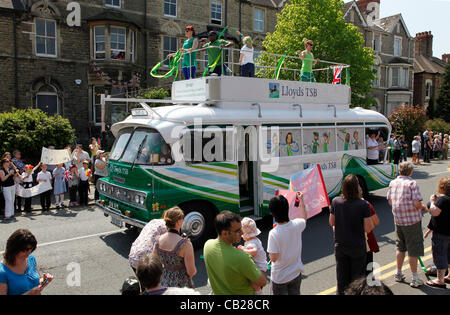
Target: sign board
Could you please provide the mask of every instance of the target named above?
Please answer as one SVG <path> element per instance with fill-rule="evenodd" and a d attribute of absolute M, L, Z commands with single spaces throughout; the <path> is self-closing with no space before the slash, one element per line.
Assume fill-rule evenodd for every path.
<path fill-rule="evenodd" d="M 58 150 L 53 150 L 43 147 L 42 150 L 41 157 L 41 161 L 43 164 L 54 165 L 61 164 L 72 161 L 72 157 L 69 150 L 68 149 Z"/>

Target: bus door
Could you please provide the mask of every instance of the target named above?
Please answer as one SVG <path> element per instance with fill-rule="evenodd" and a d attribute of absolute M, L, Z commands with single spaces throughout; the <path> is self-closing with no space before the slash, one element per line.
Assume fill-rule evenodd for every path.
<path fill-rule="evenodd" d="M 256 126 L 237 126 L 237 135 L 238 139 L 237 143 L 239 188 L 240 202 L 240 210 L 241 216 L 246 216 L 253 215 L 258 216 L 259 212 L 258 201 L 258 173 L 258 162 L 257 147 L 258 139 Z"/>

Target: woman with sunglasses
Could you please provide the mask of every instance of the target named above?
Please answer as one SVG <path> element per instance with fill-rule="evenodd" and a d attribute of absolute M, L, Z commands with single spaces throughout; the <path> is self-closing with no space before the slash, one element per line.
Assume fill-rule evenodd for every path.
<path fill-rule="evenodd" d="M 11 167 L 12 161 L 6 158 L 3 158 L 0 163 L 0 181 L 2 188 L 4 198 L 5 202 L 5 220 L 10 220 L 14 215 L 15 186 L 15 177 L 19 176 L 15 169 Z"/>
<path fill-rule="evenodd" d="M 179 50 L 183 52 L 182 67 L 184 78 L 187 80 L 191 78 L 195 78 L 196 74 L 197 60 L 197 52 L 195 51 L 198 47 L 198 40 L 196 37 L 194 26 L 190 25 L 185 27 L 185 34 L 188 39 L 183 42 L 183 47 Z M 171 58 L 176 54 L 174 53 L 167 55 L 168 58 Z"/>
<path fill-rule="evenodd" d="M 303 51 L 297 51 L 302 61 L 301 76 L 301 81 L 306 82 L 316 82 L 315 77 L 314 79 L 313 69 L 312 71 L 313 66 L 319 62 L 319 59 L 314 59 L 314 54 L 313 56 L 312 50 L 314 46 L 314 44 L 312 40 L 306 40 L 306 38 L 304 42 L 305 46 L 305 50 Z"/>
<path fill-rule="evenodd" d="M 19 229 L 12 234 L 7 241 L 6 250 L 3 255 L 3 260 L 0 264 L 0 295 L 36 295 L 40 294 L 45 286 L 54 278 L 48 274 L 44 274 L 42 279 L 38 270 L 35 256 L 31 253 L 37 248 L 37 241 L 35 237 L 29 230 Z"/>

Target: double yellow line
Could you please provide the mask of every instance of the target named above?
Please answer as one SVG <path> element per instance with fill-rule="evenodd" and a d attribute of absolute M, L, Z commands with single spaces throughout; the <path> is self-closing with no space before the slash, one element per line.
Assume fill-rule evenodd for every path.
<path fill-rule="evenodd" d="M 397 263 L 395 261 L 391 263 L 374 270 L 373 273 L 375 275 L 380 274 L 380 275 L 377 280 L 384 280 L 389 277 L 393 276 L 397 271 L 396 268 Z M 328 295 L 336 292 L 337 288 L 336 286 L 334 287 L 316 294 L 317 295 Z M 409 268 L 409 266 L 408 259 L 405 259 L 404 266 L 403 264 L 402 271 Z M 432 258 L 432 254 L 427 255 L 421 258 L 423 262 L 428 260 Z M 426 253 L 430 251 L 431 251 L 431 246 L 426 248 L 425 248 L 424 252 Z M 381 274 L 382 272 L 391 268 L 395 267 L 394 269 L 386 273 Z M 420 271 L 421 267 L 422 266 L 418 265 L 418 271 Z"/>

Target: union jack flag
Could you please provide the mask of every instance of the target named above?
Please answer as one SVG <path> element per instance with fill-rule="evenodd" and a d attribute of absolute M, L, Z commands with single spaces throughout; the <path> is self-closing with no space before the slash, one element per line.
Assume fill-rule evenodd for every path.
<path fill-rule="evenodd" d="M 343 67 L 341 66 L 335 66 L 337 67 L 333 67 L 333 80 L 332 84 L 340 84 L 341 79 L 341 75 Z"/>
<path fill-rule="evenodd" d="M 66 170 L 64 174 L 64 181 L 69 182 L 69 180 L 72 180 L 72 175 L 70 171 L 71 170 Z"/>

